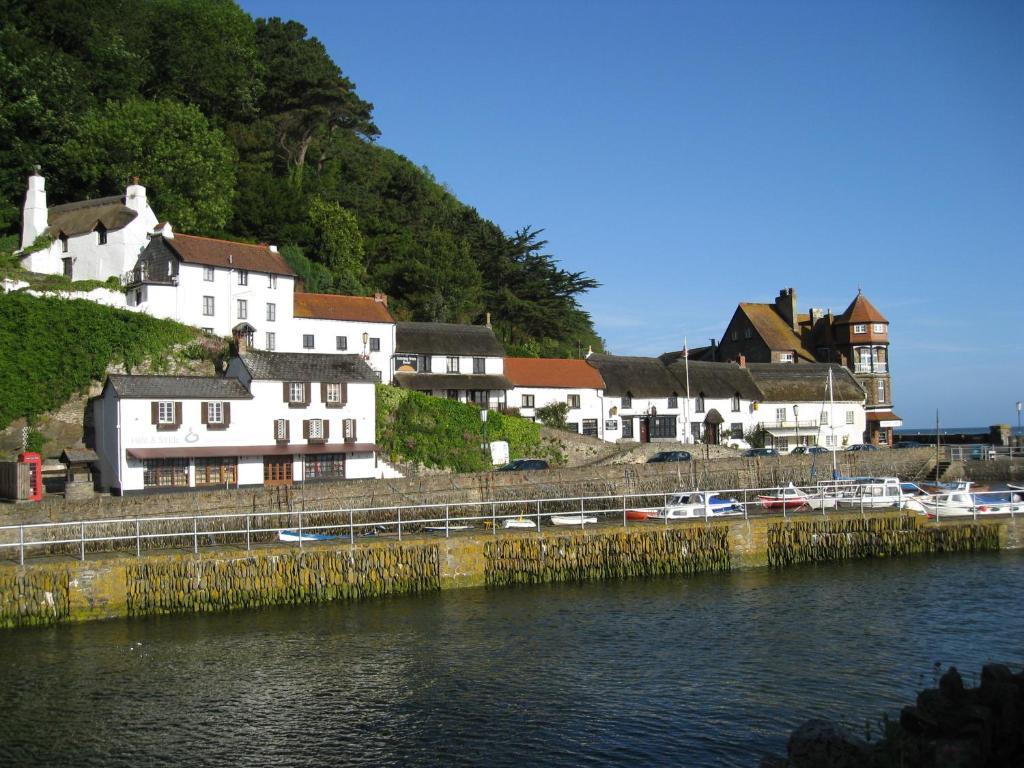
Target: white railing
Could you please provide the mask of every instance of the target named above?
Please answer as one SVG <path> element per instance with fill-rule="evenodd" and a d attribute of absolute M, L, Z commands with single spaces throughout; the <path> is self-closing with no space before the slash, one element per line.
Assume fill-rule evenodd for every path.
<path fill-rule="evenodd" d="M 495 535 L 506 528 L 506 521 L 516 521 L 515 527 L 540 532 L 545 522 L 584 529 L 586 525 L 601 522 L 622 527 L 660 525 L 686 521 L 775 516 L 786 518 L 793 512 L 818 512 L 827 517 L 831 510 L 854 512 L 911 508 L 904 499 L 883 503 L 856 480 L 827 481 L 801 492 L 802 500 L 784 497 L 782 488 L 751 488 L 710 491 L 682 491 L 572 497 L 317 510 L 288 510 L 208 515 L 113 518 L 67 522 L 0 526 L 0 555 L 16 550 L 19 563 L 24 564 L 27 554 L 51 555 L 53 547 L 61 547 L 85 561 L 87 551 L 106 551 L 130 541 L 137 557 L 150 545 L 162 548 L 186 546 L 197 554 L 200 547 L 244 543 L 246 550 L 263 541 L 276 540 L 284 529 L 291 533 L 300 547 L 319 538 L 347 540 L 353 546 L 358 538 L 373 536 L 400 541 L 411 533 L 442 533 L 446 536 L 480 525 Z M 672 518 L 667 514 L 656 520 L 640 520 L 636 517 L 665 508 L 670 497 L 683 493 L 702 493 L 707 501 L 693 506 L 693 515 Z M 973 513 L 1014 515 L 1024 511 L 1024 505 L 992 494 L 975 493 Z M 964 510 L 944 511 L 939 507 L 939 517 L 964 516 Z M 989 509 L 983 502 L 987 494 L 998 509 Z M 114 527 L 117 532 L 96 530 L 102 527 Z"/>
<path fill-rule="evenodd" d="M 1024 446 L 1002 446 L 987 444 L 945 444 L 941 446 L 943 457 L 949 461 L 964 461 L 1010 459 L 1017 459 L 1024 458 Z"/>

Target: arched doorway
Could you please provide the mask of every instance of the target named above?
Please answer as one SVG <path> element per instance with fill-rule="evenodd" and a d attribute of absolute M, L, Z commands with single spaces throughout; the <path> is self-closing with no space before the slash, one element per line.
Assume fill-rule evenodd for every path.
<path fill-rule="evenodd" d="M 720 428 L 724 420 L 720 413 L 715 409 L 711 409 L 707 414 L 704 421 L 704 443 L 711 445 L 718 445 L 720 441 Z"/>

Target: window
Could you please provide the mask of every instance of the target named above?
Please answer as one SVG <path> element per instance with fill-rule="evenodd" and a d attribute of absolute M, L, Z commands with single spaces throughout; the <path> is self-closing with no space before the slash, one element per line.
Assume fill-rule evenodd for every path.
<path fill-rule="evenodd" d="M 738 331 L 734 330 L 731 333 L 731 340 L 733 341 L 737 341 L 739 337 Z"/>
<path fill-rule="evenodd" d="M 142 303 L 143 297 L 142 290 L 140 289 L 135 291 L 135 305 L 138 305 Z"/>
<path fill-rule="evenodd" d="M 855 414 L 853 410 L 847 410 L 845 415 L 846 419 L 846 425 L 850 425 L 854 424 L 854 420 Z"/>
<path fill-rule="evenodd" d="M 853 329 L 854 334 L 863 334 L 867 332 L 867 324 L 854 324 Z"/>
<path fill-rule="evenodd" d="M 652 438 L 675 438 L 677 429 L 677 420 L 675 416 L 656 416 L 651 419 L 649 436 Z"/>
<path fill-rule="evenodd" d="M 741 408 L 741 398 L 739 393 L 735 393 L 731 399 L 731 408 L 732 412 L 740 412 Z"/>
<path fill-rule="evenodd" d="M 877 403 L 886 403 L 886 388 L 884 380 L 877 380 Z"/>
<path fill-rule="evenodd" d="M 459 373 L 459 358 L 456 356 L 447 356 L 446 373 Z"/>
<path fill-rule="evenodd" d="M 700 413 L 705 412 L 705 397 L 703 392 L 700 392 L 695 400 L 695 412 Z"/>
<path fill-rule="evenodd" d="M 431 363 L 432 357 L 429 355 L 422 355 L 420 361 L 420 371 L 426 373 L 431 373 Z"/>
<path fill-rule="evenodd" d="M 214 329 L 205 327 L 200 329 L 203 331 L 201 332 L 211 335 L 213 334 L 213 330 Z"/>
<path fill-rule="evenodd" d="M 271 274 L 268 277 L 268 288 L 273 289 L 277 289 L 277 275 Z"/>
<path fill-rule="evenodd" d="M 371 352 L 380 351 L 380 337 L 369 337 L 369 349 Z"/>
<path fill-rule="evenodd" d="M 535 408 L 535 396 L 531 394 L 523 394 L 522 397 L 521 408 Z"/>
<path fill-rule="evenodd" d="M 744 334 L 744 338 L 747 339 L 751 339 L 752 337 L 752 329 L 748 327 L 748 328 L 745 329 Z"/>
<path fill-rule="evenodd" d="M 789 447 L 789 442 L 788 438 L 776 437 L 774 440 L 774 447 L 778 450 L 782 452 L 788 451 Z"/>
<path fill-rule="evenodd" d="M 579 434 L 579 426 L 578 422 L 566 422 L 565 428 L 568 432 Z"/>
<path fill-rule="evenodd" d="M 215 311 L 214 296 L 203 296 L 203 316 L 213 316 Z"/>
<path fill-rule="evenodd" d="M 308 422 L 308 439 L 323 439 L 324 437 L 323 419 L 310 419 Z"/>
<path fill-rule="evenodd" d="M 676 393 L 674 393 L 667 398 L 667 408 L 672 409 L 678 408 L 678 397 Z"/>
<path fill-rule="evenodd" d="M 305 457 L 305 463 L 304 476 L 305 480 L 345 479 L 345 454 L 333 453 L 330 454 L 310 454 Z"/>
<path fill-rule="evenodd" d="M 459 399 L 459 391 L 455 389 L 448 389 L 446 392 L 446 399 L 458 401 Z"/>
<path fill-rule="evenodd" d="M 206 423 L 209 424 L 219 425 L 224 423 L 224 414 L 223 403 L 219 401 L 215 401 L 206 403 L 207 412 L 206 417 Z"/>
<path fill-rule="evenodd" d="M 189 458 L 171 458 L 169 459 L 149 459 L 143 460 L 144 472 L 144 487 L 189 487 Z"/>
<path fill-rule="evenodd" d="M 237 281 L 238 285 L 243 286 L 248 285 L 248 270 L 238 270 L 237 275 Z"/>
<path fill-rule="evenodd" d="M 224 485 L 237 484 L 237 460 L 232 457 L 214 457 L 210 458 L 195 458 L 195 485 Z"/>
<path fill-rule="evenodd" d="M 276 346 L 276 340 L 275 333 L 271 332 L 266 332 L 266 342 L 265 347 L 267 351 L 274 351 Z"/>
<path fill-rule="evenodd" d="M 247 300 L 241 299 L 237 299 L 237 319 L 247 319 Z"/>
<path fill-rule="evenodd" d="M 627 392 L 622 398 L 621 405 L 622 409 L 632 409 L 632 396 L 631 392 Z"/>
<path fill-rule="evenodd" d="M 374 370 L 375 379 L 378 383 L 382 382 L 382 372 L 378 370 Z"/>
<path fill-rule="evenodd" d="M 488 404 L 489 390 L 471 390 L 469 393 L 470 401 L 475 404 L 482 406 L 486 406 Z"/>
<path fill-rule="evenodd" d="M 341 404 L 341 385 L 338 383 L 327 383 L 325 386 L 325 402 L 329 404 Z"/>
<path fill-rule="evenodd" d="M 288 385 L 288 403 L 305 403 L 305 384 L 300 382 L 290 382 Z"/>
<path fill-rule="evenodd" d="M 779 354 L 779 363 L 794 363 L 794 352 L 783 352 Z"/>
<path fill-rule="evenodd" d="M 829 426 L 829 413 L 826 411 L 822 411 L 820 414 L 820 425 L 825 426 Z"/>
<path fill-rule="evenodd" d="M 207 282 L 214 282 L 214 267 L 203 267 L 203 280 Z"/>
<path fill-rule="evenodd" d="M 622 423 L 622 438 L 633 438 L 633 418 L 624 418 L 621 423 Z"/>
<path fill-rule="evenodd" d="M 59 237 L 61 248 L 61 253 L 68 253 L 69 247 L 69 240 L 67 236 L 62 232 Z"/>
<path fill-rule="evenodd" d="M 99 245 L 103 245 L 107 244 L 107 229 L 101 223 L 97 225 L 95 230 L 97 234 L 97 242 Z"/>
<path fill-rule="evenodd" d="M 303 334 L 303 349 L 314 349 L 314 336 L 311 334 Z"/>
<path fill-rule="evenodd" d="M 356 419 L 343 419 L 343 437 L 346 442 L 354 442 L 356 439 Z"/>
<path fill-rule="evenodd" d="M 175 424 L 175 403 L 172 401 L 158 401 L 157 414 L 158 414 L 157 423 L 159 424 Z"/>
<path fill-rule="evenodd" d="M 570 409 L 576 409 L 580 408 L 580 395 L 574 395 L 572 394 L 567 396 L 567 403 Z"/>
<path fill-rule="evenodd" d="M 594 437 L 598 437 L 598 423 L 597 419 L 582 419 L 582 434 Z"/>
<path fill-rule="evenodd" d="M 731 423 L 730 428 L 730 439 L 742 439 L 744 435 L 743 431 L 743 427 L 742 423 Z"/>
<path fill-rule="evenodd" d="M 830 434 L 825 436 L 825 445 L 828 447 L 834 447 L 835 443 L 834 435 Z"/>
<path fill-rule="evenodd" d="M 347 351 L 347 336 L 336 336 L 336 351 Z"/>
<path fill-rule="evenodd" d="M 885 324 L 880 323 L 876 323 L 872 325 L 872 331 L 875 333 L 883 334 L 886 332 L 886 328 Z"/>
<path fill-rule="evenodd" d="M 473 374 L 485 374 L 485 358 L 481 357 L 473 357 Z"/>
<path fill-rule="evenodd" d="M 776 421 L 780 423 L 785 422 L 786 418 L 787 409 L 784 407 L 780 408 L 776 408 Z"/>
<path fill-rule="evenodd" d="M 702 426 L 701 422 L 691 422 L 691 442 L 696 443 L 700 442 L 701 436 Z"/>
<path fill-rule="evenodd" d="M 266 319 L 268 322 L 272 322 L 276 321 L 276 304 L 272 303 L 266 303 Z"/>
<path fill-rule="evenodd" d="M 286 441 L 289 439 L 289 423 L 287 419 L 276 419 L 274 422 L 274 436 L 275 440 Z"/>

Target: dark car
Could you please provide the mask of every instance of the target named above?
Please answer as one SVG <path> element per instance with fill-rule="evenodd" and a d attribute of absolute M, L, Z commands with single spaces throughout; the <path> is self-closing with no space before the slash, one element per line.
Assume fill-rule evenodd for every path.
<path fill-rule="evenodd" d="M 673 451 L 665 451 L 659 452 L 649 458 L 647 463 L 660 463 L 671 462 L 690 461 L 692 457 L 689 451 L 679 450 Z"/>
<path fill-rule="evenodd" d="M 879 449 L 876 445 L 870 444 L 856 444 L 849 446 L 846 450 L 849 452 L 861 452 L 878 451 Z"/>
<path fill-rule="evenodd" d="M 743 452 L 743 457 L 773 457 L 778 456 L 781 454 L 774 448 L 750 448 Z"/>
<path fill-rule="evenodd" d="M 925 447 L 921 442 L 909 441 L 901 441 L 894 444 L 893 447 L 895 449 L 907 449 L 920 448 Z"/>
<path fill-rule="evenodd" d="M 797 446 L 790 451 L 790 455 L 803 455 L 824 454 L 830 452 L 827 448 L 820 446 Z"/>
<path fill-rule="evenodd" d="M 519 459 L 511 462 L 500 468 L 499 471 L 543 470 L 549 469 L 549 464 L 546 460 L 540 459 Z"/>

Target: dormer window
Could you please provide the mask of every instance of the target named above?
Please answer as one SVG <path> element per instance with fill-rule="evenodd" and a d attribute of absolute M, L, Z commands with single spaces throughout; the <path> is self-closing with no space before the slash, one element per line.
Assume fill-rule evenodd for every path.
<path fill-rule="evenodd" d="M 98 223 L 95 229 L 97 236 L 97 242 L 99 245 L 103 245 L 107 244 L 107 229 L 102 223 Z"/>
<path fill-rule="evenodd" d="M 248 270 L 238 270 L 237 277 L 238 285 L 243 286 L 248 285 Z"/>
<path fill-rule="evenodd" d="M 622 400 L 621 407 L 624 409 L 628 409 L 632 408 L 632 392 L 628 392 L 623 395 Z"/>
<path fill-rule="evenodd" d="M 779 363 L 793 363 L 795 358 L 793 352 L 783 352 L 779 354 Z"/>
<path fill-rule="evenodd" d="M 884 323 L 876 323 L 872 325 L 872 330 L 874 333 L 883 334 L 887 331 Z"/>
<path fill-rule="evenodd" d="M 854 334 L 865 334 L 867 331 L 867 324 L 854 324 L 853 329 Z"/>
<path fill-rule="evenodd" d="M 67 253 L 69 249 L 69 240 L 67 235 L 62 232 L 59 236 L 59 240 L 61 245 L 61 253 Z"/>
<path fill-rule="evenodd" d="M 705 395 L 701 391 L 695 400 L 695 413 L 701 413 L 705 412 Z"/>
<path fill-rule="evenodd" d="M 735 393 L 731 399 L 731 408 L 732 412 L 740 412 L 741 408 L 741 398 L 739 393 Z"/>
<path fill-rule="evenodd" d="M 678 407 L 678 398 L 677 393 L 673 392 L 667 399 L 667 408 L 674 409 Z"/>

